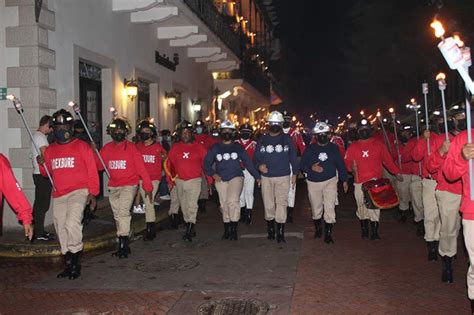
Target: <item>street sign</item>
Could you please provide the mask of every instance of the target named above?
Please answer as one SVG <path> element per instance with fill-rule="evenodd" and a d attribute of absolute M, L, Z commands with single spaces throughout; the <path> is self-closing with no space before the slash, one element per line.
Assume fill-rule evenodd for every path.
<path fill-rule="evenodd" d="M 7 95 L 7 88 L 0 88 L 0 101 L 2 100 L 6 100 L 7 98 L 6 99 Z"/>

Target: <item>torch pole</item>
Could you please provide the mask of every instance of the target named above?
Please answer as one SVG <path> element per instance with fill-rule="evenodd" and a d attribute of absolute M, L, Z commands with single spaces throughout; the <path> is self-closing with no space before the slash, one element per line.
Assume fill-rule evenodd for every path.
<path fill-rule="evenodd" d="M 416 136 L 418 141 L 420 136 L 419 133 L 419 121 L 418 110 L 419 109 L 415 108 L 416 128 Z M 422 171 L 421 162 L 418 162 L 419 168 L 419 173 L 420 177 L 422 175 Z M 429 152 L 429 142 L 427 142 L 428 146 L 428 154 Z"/>
<path fill-rule="evenodd" d="M 75 102 L 70 102 L 70 106 L 74 107 L 73 108 L 73 109 L 80 119 L 89 138 L 92 144 L 94 142 L 93 138 L 83 118 L 79 107 L 78 104 L 74 103 Z M 95 146 L 94 145 L 95 151 L 101 163 L 108 178 L 110 178 L 110 173 L 109 173 L 105 163 L 97 147 Z"/>
<path fill-rule="evenodd" d="M 384 141 L 386 145 L 388 150 L 391 151 L 391 149 L 387 133 L 386 132 L 385 128 L 381 119 L 378 115 L 377 117 L 379 122 L 380 123 L 384 138 Z"/>
<path fill-rule="evenodd" d="M 428 92 L 428 83 L 423 83 L 422 86 L 422 91 L 424 95 L 424 99 L 425 105 L 424 103 L 425 110 L 425 114 L 426 130 L 429 130 L 429 123 L 428 104 L 428 100 L 427 96 Z M 429 156 L 430 154 L 430 143 L 431 142 L 427 141 L 427 150 Z M 417 139 L 419 138 L 418 136 Z M 417 130 L 418 132 L 418 129 Z M 420 164 L 421 166 L 421 163 Z"/>
<path fill-rule="evenodd" d="M 446 109 L 445 96 L 444 89 L 441 89 L 442 101 L 443 111 L 443 115 L 445 131 L 445 139 L 448 140 L 449 140 L 448 129 L 447 114 Z"/>
<path fill-rule="evenodd" d="M 399 147 L 399 143 L 398 139 L 396 123 L 396 115 L 394 111 L 391 115 L 393 122 L 394 129 L 395 141 L 397 154 L 399 165 L 400 169 L 401 167 L 401 159 Z"/>

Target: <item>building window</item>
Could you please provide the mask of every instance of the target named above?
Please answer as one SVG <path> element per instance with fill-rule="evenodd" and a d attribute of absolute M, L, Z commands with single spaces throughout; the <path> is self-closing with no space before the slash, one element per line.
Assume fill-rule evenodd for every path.
<path fill-rule="evenodd" d="M 79 63 L 79 74 L 80 78 L 84 78 L 96 81 L 101 81 L 101 68 L 98 67 L 81 61 Z"/>
<path fill-rule="evenodd" d="M 138 79 L 137 84 L 138 84 L 137 113 L 137 118 L 138 120 L 142 120 L 150 117 L 150 84 L 147 82 Z"/>

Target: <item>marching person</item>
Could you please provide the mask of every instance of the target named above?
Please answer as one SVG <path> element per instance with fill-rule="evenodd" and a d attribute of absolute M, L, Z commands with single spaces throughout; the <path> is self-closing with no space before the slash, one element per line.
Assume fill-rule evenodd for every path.
<path fill-rule="evenodd" d="M 296 175 L 291 172 L 292 168 L 295 172 L 299 169 L 296 149 L 290 136 L 282 132 L 282 126 L 284 121 L 282 113 L 274 111 L 267 116 L 268 128 L 268 134 L 263 135 L 258 139 L 254 157 L 255 163 L 261 174 L 261 187 L 267 225 L 268 239 L 275 240 L 275 220 L 277 224 L 277 243 L 286 242 L 284 234 L 284 230 L 287 219 L 288 195 L 291 185 L 293 189 L 296 184 Z"/>
<path fill-rule="evenodd" d="M 40 165 L 41 174 L 46 177 L 45 166 L 49 170 L 56 189 L 53 193 L 52 205 L 54 224 L 61 248 L 61 252 L 65 257 L 65 269 L 56 276 L 60 278 L 77 279 L 81 273 L 79 259 L 80 253 L 83 249 L 82 219 L 85 206 L 89 205 L 93 210 L 96 206 L 96 197 L 99 193 L 100 189 L 98 173 L 92 149 L 88 143 L 73 137 L 74 129 L 74 120 L 70 112 L 62 109 L 53 114 L 52 121 L 56 142 L 46 148 L 44 155 L 37 158 Z"/>
<path fill-rule="evenodd" d="M 357 205 L 357 210 L 356 214 L 360 221 L 361 227 L 361 235 L 363 239 L 369 239 L 369 220 L 370 222 L 370 240 L 381 239 L 378 232 L 379 228 L 380 209 L 368 209 L 364 202 L 364 195 L 362 189 L 362 184 L 367 181 L 374 179 L 382 178 L 383 167 L 387 168 L 390 172 L 396 176 L 397 180 L 402 181 L 403 179 L 400 174 L 400 170 L 393 160 L 389 152 L 383 143 L 372 137 L 372 129 L 368 120 L 364 118 L 358 122 L 358 130 L 359 140 L 351 144 L 346 152 L 345 163 L 348 170 L 354 174 L 354 193 Z"/>
<path fill-rule="evenodd" d="M 153 240 L 156 236 L 156 224 L 155 226 L 156 217 L 154 205 L 152 201 L 154 200 L 159 188 L 162 175 L 162 161 L 166 159 L 167 153 L 165 149 L 156 141 L 157 133 L 157 129 L 154 123 L 149 120 L 142 120 L 137 127 L 137 132 L 139 141 L 136 145 L 137 149 L 141 153 L 147 170 L 153 185 L 152 200 L 145 198 L 145 191 L 143 188 L 143 182 L 140 182 L 139 191 L 144 202 L 145 208 L 145 212 L 146 230 L 144 238 L 145 241 Z"/>
<path fill-rule="evenodd" d="M 442 137 L 437 137 L 433 142 L 433 150 L 427 161 L 427 168 L 430 173 L 437 173 L 436 179 L 437 185 L 435 193 L 439 211 L 440 228 L 438 252 L 442 260 L 442 273 L 441 278 L 442 282 L 449 283 L 453 283 L 453 275 L 452 262 L 453 258 L 457 253 L 457 239 L 460 227 L 460 218 L 459 211 L 461 203 L 462 187 L 462 180 L 452 181 L 447 181 L 442 172 L 442 169 L 450 147 L 451 142 L 458 133 L 467 129 L 465 113 L 464 108 L 457 108 L 450 111 L 450 116 L 453 128 L 449 134 L 449 141 Z"/>
<path fill-rule="evenodd" d="M 282 113 L 284 121 L 282 127 L 283 133 L 289 135 L 292 140 L 297 151 L 297 156 L 301 157 L 305 150 L 306 145 L 300 132 L 296 128 L 292 127 L 293 115 L 286 110 Z M 296 192 L 296 184 L 290 184 L 290 188 L 288 196 L 287 217 L 287 223 L 293 223 L 293 214 L 295 202 Z M 293 170 L 290 166 L 291 172 L 291 177 L 294 175 L 298 175 L 298 170 Z"/>
<path fill-rule="evenodd" d="M 110 175 L 108 186 L 109 194 L 109 200 L 115 220 L 119 242 L 117 251 L 112 255 L 120 258 L 127 258 L 131 251 L 129 245 L 129 241 L 131 218 L 130 210 L 134 201 L 137 191 L 140 179 L 142 181 L 141 186 L 145 193 L 144 199 L 148 199 L 149 204 L 153 204 L 152 195 L 154 187 L 145 166 L 142 155 L 139 151 L 134 143 L 130 142 L 127 138 L 131 128 L 128 122 L 125 118 L 118 117 L 113 119 L 107 128 L 107 132 L 113 140 L 104 146 L 100 151 L 102 157 Z M 96 156 L 96 160 L 99 170 L 103 170 L 102 164 L 98 162 Z"/>
<path fill-rule="evenodd" d="M 244 222 L 248 225 L 252 222 L 252 212 L 254 200 L 254 196 L 255 178 L 250 173 L 246 167 L 243 171 L 244 177 L 244 183 L 242 192 L 240 196 L 241 218 L 241 222 Z M 253 129 L 251 125 L 247 123 L 244 124 L 239 127 L 240 137 L 237 141 L 244 149 L 252 161 L 255 151 L 256 145 L 256 141 L 252 140 L 253 133 Z"/>
<path fill-rule="evenodd" d="M 39 167 L 37 161 L 38 154 L 33 144 L 32 145 L 33 178 L 33 180 L 35 187 L 35 197 L 33 205 L 33 210 L 34 222 L 33 220 L 35 236 L 33 240 L 39 240 L 43 241 L 54 240 L 53 234 L 45 231 L 44 224 L 46 214 L 50 207 L 52 187 L 48 178 L 43 177 L 40 173 Z M 52 131 L 51 120 L 51 116 L 47 115 L 40 118 L 38 130 L 33 135 L 33 140 L 42 155 L 44 152 L 49 145 L 47 137 Z"/>
<path fill-rule="evenodd" d="M 179 202 L 183 215 L 186 226 L 186 230 L 182 240 L 191 242 L 195 234 L 194 227 L 196 223 L 196 219 L 198 208 L 198 201 L 201 191 L 201 182 L 203 179 L 203 169 L 204 161 L 207 151 L 204 146 L 194 140 L 193 132 L 193 125 L 189 122 L 185 120 L 179 124 L 178 131 L 180 142 L 175 143 L 170 150 L 167 161 L 167 167 L 170 171 L 175 184 Z M 212 180 L 206 176 L 206 182 L 209 184 Z"/>
<path fill-rule="evenodd" d="M 474 262 L 474 202 L 470 196 L 471 187 L 470 182 L 469 161 L 474 159 L 474 144 L 467 143 L 467 131 L 463 131 L 455 137 L 450 145 L 446 158 L 443 164 L 442 170 L 448 181 L 455 181 L 462 178 L 462 198 L 460 210 L 462 214 L 462 221 L 464 241 L 467 251 L 469 257 L 470 265 L 467 272 L 467 277 L 468 297 L 471 303 L 471 310 L 474 315 L 474 265 L 471 263 Z"/>
<path fill-rule="evenodd" d="M 211 138 L 211 137 L 208 133 L 206 123 L 200 119 L 197 119 L 194 124 L 194 141 L 203 145 L 206 150 L 209 150 L 213 146 L 215 142 Z M 198 201 L 198 212 L 205 213 L 206 211 L 206 204 L 209 199 L 209 190 L 207 186 L 207 182 L 204 176 L 201 182 L 201 190 L 200 195 Z"/>
<path fill-rule="evenodd" d="M 434 261 L 438 259 L 438 248 L 440 228 L 439 207 L 436 199 L 437 173 L 430 173 L 427 167 L 429 157 L 427 145 L 428 141 L 430 144 L 430 153 L 435 152 L 438 148 L 435 147 L 435 143 L 439 137 L 444 138 L 444 135 L 440 135 L 440 130 L 444 129 L 443 119 L 442 116 L 433 115 L 430 130 L 425 130 L 423 133 L 423 138 L 420 139 L 414 149 L 412 155 L 413 159 L 417 162 L 423 162 L 422 175 L 423 179 L 422 181 L 423 193 L 422 193 L 424 213 L 424 223 L 425 233 L 424 238 L 427 244 L 428 256 L 428 261 Z"/>
<path fill-rule="evenodd" d="M 410 187 L 412 180 L 412 175 L 414 168 L 418 168 L 420 167 L 419 163 L 414 162 L 411 155 L 413 150 L 416 145 L 416 140 L 413 136 L 412 127 L 408 124 L 403 124 L 400 131 L 399 137 L 400 143 L 399 147 L 401 164 L 400 168 L 403 181 L 396 181 L 397 187 L 396 187 L 400 202 L 399 207 L 400 218 L 399 221 L 403 223 L 407 221 L 407 213 L 410 207 L 411 196 L 410 191 Z M 398 164 L 398 159 L 396 159 L 397 162 Z"/>
<path fill-rule="evenodd" d="M 12 210 L 16 213 L 17 218 L 23 226 L 24 234 L 30 241 L 33 239 L 32 208 L 16 179 L 14 175 L 10 164 L 7 158 L 2 154 L 0 154 L 0 202 L 3 202 L 3 197 L 5 197 Z"/>
<path fill-rule="evenodd" d="M 317 122 L 312 131 L 318 143 L 309 145 L 303 154 L 300 167 L 303 172 L 306 173 L 309 198 L 312 210 L 312 217 L 315 227 L 315 238 L 321 238 L 322 234 L 321 224 L 324 211 L 325 233 L 324 241 L 328 244 L 334 243 L 332 236 L 332 229 L 336 221 L 335 204 L 336 206 L 338 178 L 342 180 L 345 194 L 348 191 L 347 174 L 343 158 L 337 145 L 330 142 L 330 127 L 324 122 Z"/>
<path fill-rule="evenodd" d="M 220 133 L 222 140 L 220 143 L 214 145 L 208 152 L 205 158 L 204 165 L 206 173 L 214 179 L 215 186 L 218 193 L 221 206 L 224 225 L 224 232 L 223 239 L 237 240 L 237 230 L 240 217 L 240 197 L 243 189 L 244 181 L 244 174 L 242 170 L 241 162 L 247 171 L 260 183 L 260 175 L 254 166 L 252 161 L 242 146 L 234 141 L 236 130 L 235 125 L 231 122 L 227 120 L 220 124 Z M 215 171 L 213 167 L 215 164 Z"/>

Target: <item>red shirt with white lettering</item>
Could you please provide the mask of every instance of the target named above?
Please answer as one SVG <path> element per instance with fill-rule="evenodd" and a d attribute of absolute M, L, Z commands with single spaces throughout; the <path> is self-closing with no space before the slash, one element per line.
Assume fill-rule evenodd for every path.
<path fill-rule="evenodd" d="M 204 161 L 207 151 L 204 146 L 197 142 L 188 143 L 178 142 L 173 145 L 169 153 L 167 162 L 169 163 L 169 169 L 172 170 L 172 173 L 182 180 L 189 180 L 202 177 Z"/>
<path fill-rule="evenodd" d="M 143 186 L 144 190 L 149 192 L 153 191 L 153 186 L 149 175 L 145 167 L 141 153 L 138 150 L 135 144 L 127 140 L 126 140 L 119 143 L 111 142 L 105 145 L 100 151 L 100 153 L 105 163 L 110 174 L 109 187 L 117 187 L 138 185 L 140 178 L 143 182 Z M 104 170 L 102 165 L 97 158 L 96 161 L 100 170 Z"/>
<path fill-rule="evenodd" d="M 47 147 L 44 156 L 45 164 L 52 177 L 56 191 L 53 190 L 52 195 L 55 198 L 62 196 L 79 189 L 87 188 L 90 194 L 95 195 L 99 194 L 100 189 L 98 172 L 94 157 L 94 152 L 88 143 L 78 139 L 75 139 L 70 142 L 65 144 L 54 143 Z M 40 171 L 43 176 L 47 176 L 44 165 L 40 165 Z"/>
<path fill-rule="evenodd" d="M 243 139 L 239 139 L 235 141 L 240 144 L 241 144 L 244 149 L 249 156 L 252 161 L 253 161 L 253 157 L 255 152 L 256 144 L 256 143 L 254 140 L 250 139 L 245 140 Z"/>
<path fill-rule="evenodd" d="M 394 162 L 390 154 L 385 145 L 378 140 L 371 137 L 369 140 L 359 140 L 353 143 L 348 147 L 345 158 L 345 162 L 347 169 L 351 172 L 353 172 L 353 161 L 357 165 L 357 171 L 354 175 L 356 183 L 363 183 L 372 179 L 382 178 L 382 170 L 384 165 L 387 168 L 389 172 L 395 175 L 400 174 L 400 169 Z"/>
<path fill-rule="evenodd" d="M 166 150 L 158 143 L 154 142 L 150 145 L 146 146 L 144 142 L 140 142 L 136 144 L 138 150 L 142 155 L 145 166 L 152 181 L 161 180 L 162 176 L 162 156 L 167 154 Z"/>
<path fill-rule="evenodd" d="M 11 166 L 8 160 L 4 155 L 0 154 L 0 203 L 2 200 L 3 196 L 5 196 L 6 200 L 13 210 L 17 215 L 18 220 L 22 221 L 23 224 L 32 224 L 32 208 L 30 204 L 16 180 L 12 171 Z"/>

